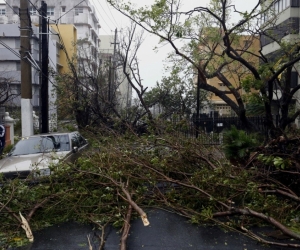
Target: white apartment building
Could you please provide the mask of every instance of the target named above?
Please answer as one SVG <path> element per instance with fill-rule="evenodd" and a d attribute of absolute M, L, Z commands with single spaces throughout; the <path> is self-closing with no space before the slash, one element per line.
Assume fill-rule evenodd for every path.
<path fill-rule="evenodd" d="M 262 18 L 262 27 L 267 30 L 268 29 L 270 30 L 272 35 L 278 40 L 286 41 L 292 44 L 299 44 L 300 40 L 300 32 L 299 28 L 300 16 L 300 0 L 279 0 L 273 2 L 273 8 L 269 14 L 265 13 Z M 262 53 L 268 58 L 272 60 L 280 58 L 281 52 L 279 44 L 269 37 L 264 35 L 261 38 Z M 299 83 L 300 61 L 294 65 L 291 76 L 291 89 L 300 84 Z M 300 109 L 300 90 L 298 90 L 293 97 L 296 107 Z M 275 88 L 273 98 L 275 104 L 281 96 L 281 92 Z M 296 121 L 296 125 L 300 128 L 300 117 Z M 265 3 L 272 3 L 268 0 L 266 0 Z M 276 107 L 274 111 L 276 114 Z"/>
<path fill-rule="evenodd" d="M 47 5 L 47 15 L 49 19 L 49 23 L 57 25 L 62 24 L 72 24 L 76 27 L 77 31 L 77 40 L 85 40 L 86 45 L 89 49 L 90 54 L 87 56 L 93 55 L 95 62 L 98 62 L 98 51 L 100 43 L 99 34 L 100 25 L 98 17 L 96 15 L 94 7 L 89 0 L 84 1 L 78 0 L 74 0 L 70 1 L 66 0 L 48 0 L 44 1 Z M 7 0 L 6 13 L 8 23 L 19 22 L 19 18 L 18 14 L 20 2 L 20 0 Z M 39 24 L 39 15 L 38 11 L 41 6 L 41 0 L 31 1 L 34 5 L 30 5 L 29 9 L 31 17 L 32 22 L 35 26 Z"/>

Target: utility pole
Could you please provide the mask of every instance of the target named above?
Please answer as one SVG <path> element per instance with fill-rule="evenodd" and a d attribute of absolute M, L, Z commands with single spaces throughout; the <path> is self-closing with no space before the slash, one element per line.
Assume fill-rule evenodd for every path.
<path fill-rule="evenodd" d="M 48 47 L 48 37 L 47 4 L 42 0 L 40 11 L 41 15 L 40 20 L 40 48 L 40 65 L 41 70 L 40 75 L 40 133 L 49 133 L 49 111 L 48 78 L 48 58 L 49 54 Z"/>
<path fill-rule="evenodd" d="M 201 79 L 200 81 L 200 75 L 198 71 L 197 74 L 198 72 L 197 79 L 197 99 L 196 116 L 196 138 L 198 138 L 199 134 L 200 117 L 200 83 Z"/>
<path fill-rule="evenodd" d="M 31 64 L 28 59 L 31 52 L 31 45 L 30 41 L 31 37 L 31 21 L 28 10 L 28 0 L 20 0 L 20 45 L 21 67 L 21 110 L 22 132 L 22 136 L 29 136 L 33 135 L 33 119 L 32 96 L 32 83 Z"/>
<path fill-rule="evenodd" d="M 117 41 L 117 27 L 115 30 L 114 42 L 110 44 L 114 44 L 114 47 L 112 61 L 113 61 L 112 64 L 111 76 L 110 80 L 111 78 L 109 89 L 109 101 L 112 102 L 113 102 L 115 96 L 116 84 L 116 45 L 118 44 Z"/>

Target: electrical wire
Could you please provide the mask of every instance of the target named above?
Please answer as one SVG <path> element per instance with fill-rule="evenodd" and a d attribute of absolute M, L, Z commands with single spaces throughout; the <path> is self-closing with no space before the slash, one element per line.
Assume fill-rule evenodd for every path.
<path fill-rule="evenodd" d="M 114 16 L 111 11 L 110 8 L 111 6 L 108 5 L 107 1 L 105 1 L 108 9 L 111 15 L 115 21 L 115 23 L 118 25 L 116 26 L 121 26 L 119 25 L 118 24 L 116 20 L 115 20 Z"/>
<path fill-rule="evenodd" d="M 118 28 L 118 25 L 114 18 L 113 17 L 114 21 L 111 19 L 101 4 L 100 0 L 98 3 L 101 8 L 105 14 L 112 23 L 115 22 L 115 23 Z M 95 5 L 95 1 L 93 1 L 94 5 L 98 12 L 98 13 L 100 17 L 100 13 L 101 13 L 98 8 L 97 5 L 96 3 Z"/>
<path fill-rule="evenodd" d="M 110 30 L 113 30 L 108 24 L 105 20 L 100 13 L 101 13 L 98 8 L 97 5 L 94 4 L 94 6 L 95 6 L 97 11 L 99 15 L 99 18 L 100 16 L 103 21 L 107 26 Z M 107 32 L 101 27 L 105 33 L 109 35 L 109 33 Z"/>
<path fill-rule="evenodd" d="M 0 43 L 7 49 L 19 58 L 21 59 L 20 53 L 19 55 L 13 48 L 12 48 L 7 45 L 7 44 L 0 40 Z"/>
<path fill-rule="evenodd" d="M 52 59 L 50 59 L 52 58 L 48 56 L 49 61 L 51 62 L 55 70 L 56 66 Z"/>
<path fill-rule="evenodd" d="M 39 14 L 40 14 L 40 9 L 39 9 L 29 0 L 27 1 L 36 9 Z"/>
<path fill-rule="evenodd" d="M 41 71 L 40 70 L 40 69 L 37 65 L 37 63 L 33 58 L 31 54 L 28 55 L 32 58 L 31 59 L 27 57 L 27 61 L 25 62 L 30 63 L 30 64 L 36 71 L 37 72 Z M 21 59 L 21 58 L 20 54 L 19 54 L 6 44 L 2 41 L 0 39 L 0 44 L 1 44 L 7 49 L 14 54 L 21 60 L 25 60 L 25 58 Z M 54 84 L 49 78 L 48 79 L 52 84 Z M 54 63 L 53 64 L 55 67 Z"/>

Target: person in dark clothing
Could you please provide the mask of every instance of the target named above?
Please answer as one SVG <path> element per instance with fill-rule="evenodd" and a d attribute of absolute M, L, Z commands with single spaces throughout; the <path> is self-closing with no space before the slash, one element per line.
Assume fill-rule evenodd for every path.
<path fill-rule="evenodd" d="M 0 155 L 1 155 L 5 146 L 5 129 L 4 125 L 0 124 Z"/>

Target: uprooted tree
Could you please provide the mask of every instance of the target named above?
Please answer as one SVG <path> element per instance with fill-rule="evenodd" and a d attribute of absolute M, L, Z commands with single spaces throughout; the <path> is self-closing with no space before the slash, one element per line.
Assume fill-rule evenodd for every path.
<path fill-rule="evenodd" d="M 298 41 L 287 42 L 276 34 L 276 22 L 278 15 L 273 12 L 273 6 L 278 1 L 257 1 L 252 10 L 244 11 L 239 11 L 231 1 L 225 0 L 217 1 L 213 0 L 208 7 L 196 6 L 189 11 L 182 12 L 180 8 L 181 2 L 177 0 L 166 1 L 158 0 L 149 7 L 136 8 L 130 2 L 109 0 L 112 6 L 132 20 L 146 31 L 159 37 L 163 43 L 170 44 L 177 56 L 184 62 L 192 65 L 198 76 L 197 82 L 198 88 L 211 92 L 225 101 L 249 129 L 255 129 L 253 124 L 247 119 L 246 103 L 241 94 L 241 88 L 255 90 L 259 93 L 258 98 L 250 99 L 263 104 L 266 120 L 266 124 L 270 131 L 278 130 L 281 135 L 288 124 L 293 123 L 300 113 L 300 109 L 295 109 L 294 104 L 300 85 L 294 86 L 291 77 L 291 70 L 300 59 L 298 52 Z M 273 53 L 271 57 L 263 54 L 260 39 L 267 37 L 278 44 L 280 53 Z M 207 80 L 216 78 L 227 87 L 226 92 L 209 84 Z M 280 116 L 280 122 L 278 126 L 273 122 L 274 112 L 271 108 L 275 100 Z M 261 16 L 271 17 L 261 26 Z M 237 20 L 232 19 L 233 14 Z M 278 99 L 274 98 L 277 93 Z"/>

